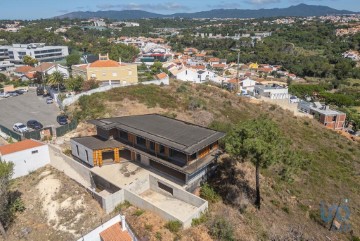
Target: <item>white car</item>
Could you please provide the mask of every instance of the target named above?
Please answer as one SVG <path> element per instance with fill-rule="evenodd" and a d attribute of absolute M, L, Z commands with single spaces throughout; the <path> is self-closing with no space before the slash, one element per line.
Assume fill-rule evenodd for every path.
<path fill-rule="evenodd" d="M 28 130 L 27 126 L 22 123 L 15 123 L 13 126 L 13 130 L 17 132 L 22 133 L 27 132 Z"/>
<path fill-rule="evenodd" d="M 0 93 L 0 98 L 7 98 L 11 96 L 8 94 L 9 93 L 4 92 L 5 93 Z"/>

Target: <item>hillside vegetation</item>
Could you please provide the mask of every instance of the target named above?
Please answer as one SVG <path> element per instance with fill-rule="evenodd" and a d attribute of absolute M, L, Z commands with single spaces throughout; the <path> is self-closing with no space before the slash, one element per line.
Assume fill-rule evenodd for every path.
<path fill-rule="evenodd" d="M 254 182 L 254 167 L 248 163 L 237 163 L 224 154 L 217 174 L 205 188 L 210 195 L 203 196 L 211 201 L 208 214 L 193 224 L 209 233 L 216 240 L 296 240 L 305 240 L 327 240 L 326 236 L 335 240 L 352 237 L 349 231 L 345 233 L 328 231 L 330 225 L 323 222 L 320 215 L 320 203 L 327 205 L 337 204 L 341 199 L 349 199 L 348 205 L 351 211 L 350 222 L 354 235 L 359 237 L 360 214 L 360 144 L 349 140 L 333 131 L 327 129 L 312 119 L 293 116 L 290 112 L 265 103 L 257 104 L 210 85 L 193 85 L 175 81 L 169 86 L 146 86 L 142 85 L 113 89 L 105 93 L 100 93 L 81 97 L 78 103 L 69 109 L 77 119 L 84 120 L 94 118 L 155 112 L 227 132 L 235 125 L 265 115 L 277 125 L 290 142 L 290 147 L 302 157 L 282 164 L 277 164 L 266 170 L 261 170 L 261 189 L 263 206 L 259 211 L 255 211 L 253 204 Z M 212 228 L 219 227 L 218 232 Z M 227 230 L 225 234 L 220 230 Z M 186 232 L 181 234 L 186 237 Z"/>

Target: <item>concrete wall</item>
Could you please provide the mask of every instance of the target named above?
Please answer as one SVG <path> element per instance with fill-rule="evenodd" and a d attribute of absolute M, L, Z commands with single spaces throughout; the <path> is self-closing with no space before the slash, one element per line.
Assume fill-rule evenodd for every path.
<path fill-rule="evenodd" d="M 27 175 L 32 171 L 34 171 L 44 166 L 50 162 L 49 150 L 48 145 L 40 146 L 33 148 L 1 156 L 1 159 L 6 162 L 14 162 L 14 173 L 12 178 L 15 178 Z"/>
<path fill-rule="evenodd" d="M 57 155 L 61 158 L 61 162 L 62 161 L 72 168 L 72 171 L 74 171 L 84 179 L 89 185 L 90 187 L 93 182 L 91 179 L 90 169 L 85 166 L 84 165 L 65 155 L 61 150 L 54 146 L 50 145 L 49 146 L 50 154 Z M 60 171 L 64 171 L 66 175 L 70 176 L 72 178 L 66 171 L 61 168 L 61 166 L 55 164 L 53 160 L 50 160 L 50 164 L 54 167 Z"/>
<path fill-rule="evenodd" d="M 125 201 L 124 196 L 124 190 L 122 189 L 108 196 L 104 197 L 102 197 L 102 207 L 105 211 L 107 214 L 112 212 L 113 210 L 114 212 L 115 207 L 121 203 L 122 203 Z"/>
<path fill-rule="evenodd" d="M 162 179 L 160 179 L 152 175 L 149 175 L 150 189 L 155 191 L 157 192 L 169 194 L 169 193 L 158 187 L 158 182 L 162 183 L 167 186 L 171 187 L 173 190 L 173 197 L 174 197 L 185 202 L 190 204 L 196 207 L 200 207 L 204 204 L 208 202 L 207 201 L 202 199 L 197 196 L 182 189 Z"/>
<path fill-rule="evenodd" d="M 176 221 L 177 220 L 181 222 L 180 220 L 158 207 L 149 202 L 138 195 L 125 189 L 124 190 L 124 194 L 125 200 L 129 201 L 132 204 L 140 208 L 151 211 L 157 214 L 163 218 L 167 220 L 172 220 Z"/>
<path fill-rule="evenodd" d="M 71 146 L 72 155 L 78 158 L 82 161 L 86 163 L 91 166 L 94 166 L 93 159 L 93 150 L 90 149 L 81 144 L 76 142 L 76 141 L 72 139 L 70 140 Z M 77 145 L 78 146 L 79 154 L 77 151 Z M 86 152 L 87 150 L 88 155 L 87 157 Z"/>

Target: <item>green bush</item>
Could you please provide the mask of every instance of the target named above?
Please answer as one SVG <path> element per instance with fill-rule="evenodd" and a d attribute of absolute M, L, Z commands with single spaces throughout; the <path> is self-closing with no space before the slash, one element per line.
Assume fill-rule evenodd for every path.
<path fill-rule="evenodd" d="M 140 216 L 146 211 L 139 209 L 135 211 L 133 215 L 138 217 L 139 216 Z"/>
<path fill-rule="evenodd" d="M 166 223 L 164 227 L 166 228 L 173 233 L 176 233 L 181 229 L 182 225 L 180 222 L 176 220 L 177 221 L 170 221 Z"/>
<path fill-rule="evenodd" d="M 162 234 L 160 232 L 156 232 L 155 237 L 157 240 L 162 240 Z"/>
<path fill-rule="evenodd" d="M 197 226 L 201 224 L 206 222 L 208 219 L 208 214 L 206 213 L 202 213 L 199 218 L 196 218 L 192 219 L 192 226 Z"/>
<path fill-rule="evenodd" d="M 26 207 L 25 209 L 25 205 L 24 203 L 20 197 L 17 197 L 11 204 L 10 210 L 12 213 L 21 212 L 25 211 Z"/>
<path fill-rule="evenodd" d="M 234 235 L 234 231 L 232 226 L 229 222 L 222 218 L 219 218 L 215 220 L 212 226 L 209 230 L 211 230 L 209 232 L 212 237 L 217 240 L 228 241 L 233 241 L 235 240 Z"/>
<path fill-rule="evenodd" d="M 205 184 L 201 186 L 200 193 L 200 197 L 201 197 L 208 201 L 212 203 L 214 203 L 220 200 L 220 196 L 216 192 L 208 183 L 205 183 Z"/>
<path fill-rule="evenodd" d="M 117 213 L 122 211 L 122 210 L 127 208 L 131 206 L 130 202 L 126 201 L 123 202 L 119 204 L 115 207 L 114 212 L 118 212 Z"/>
<path fill-rule="evenodd" d="M 360 241 L 360 238 L 356 236 L 353 236 L 351 240 L 354 241 Z"/>

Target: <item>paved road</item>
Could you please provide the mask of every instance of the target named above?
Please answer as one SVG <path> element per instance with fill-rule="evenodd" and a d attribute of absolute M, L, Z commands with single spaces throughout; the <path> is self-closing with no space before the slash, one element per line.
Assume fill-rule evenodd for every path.
<path fill-rule="evenodd" d="M 13 124 L 17 122 L 21 122 L 25 124 L 29 119 L 35 119 L 42 123 L 44 127 L 51 126 L 58 126 L 56 121 L 56 117 L 60 112 L 55 104 L 46 104 L 46 100 L 41 96 L 37 96 L 35 89 L 29 89 L 29 92 L 19 96 L 6 98 L 7 99 L 0 99 L 0 124 L 10 129 L 12 129 Z"/>

